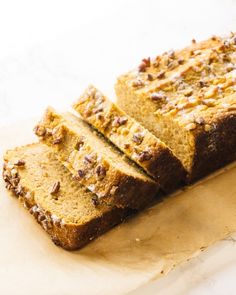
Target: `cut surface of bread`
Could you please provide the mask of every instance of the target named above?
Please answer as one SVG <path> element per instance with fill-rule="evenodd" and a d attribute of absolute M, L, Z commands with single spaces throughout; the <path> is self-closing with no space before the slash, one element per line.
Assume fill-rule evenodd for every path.
<path fill-rule="evenodd" d="M 193 181 L 202 177 L 236 158 L 236 53 L 236 37 L 232 32 L 231 36 L 223 38 L 217 37 L 198 43 L 194 39 L 191 46 L 182 50 L 166 52 L 152 60 L 144 59 L 138 68 L 118 78 L 115 88 L 118 99 L 118 105 L 135 118 L 170 147 L 174 153 L 181 161 L 188 172 L 188 181 Z"/>
<path fill-rule="evenodd" d="M 41 143 L 37 143 L 7 151 L 4 157 L 4 164 L 3 177 L 6 183 L 6 187 L 10 190 L 22 201 L 24 205 L 49 235 L 56 244 L 68 250 L 74 250 L 80 248 L 118 223 L 128 214 L 128 210 L 105 205 L 106 204 L 96 204 L 96 196 L 73 179 L 69 171 L 58 161 L 50 148 Z"/>
<path fill-rule="evenodd" d="M 73 107 L 82 117 L 86 121 L 100 132 L 131 159 L 141 167 L 150 175 L 155 178 L 165 192 L 170 192 L 179 185 L 184 178 L 185 174 L 185 171 L 180 161 L 175 157 L 170 149 L 166 145 L 134 119 L 129 116 L 99 91 L 98 89 L 91 85 L 85 91 Z"/>
<path fill-rule="evenodd" d="M 41 122 L 36 126 L 35 131 L 42 141 L 51 147 L 60 161 L 67 167 L 77 180 L 98 196 L 99 201 L 120 207 L 128 207 L 138 209 L 149 203 L 155 196 L 159 188 L 157 183 L 143 172 L 100 134 L 79 118 L 69 113 L 60 114 L 51 108 L 48 108 Z"/>

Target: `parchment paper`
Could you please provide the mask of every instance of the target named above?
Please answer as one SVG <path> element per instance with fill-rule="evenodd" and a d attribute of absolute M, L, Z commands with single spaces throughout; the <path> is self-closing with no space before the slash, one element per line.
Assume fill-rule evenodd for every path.
<path fill-rule="evenodd" d="M 199 254 L 204 249 L 217 241 L 225 238 L 236 231 L 236 165 L 232 164 L 190 188 L 181 191 L 167 198 L 162 202 L 130 219 L 101 237 L 83 249 L 75 252 L 68 252 L 57 247 L 52 243 L 47 235 L 19 203 L 17 199 L 9 195 L 5 189 L 2 179 L 0 185 L 0 294 L 32 294 L 36 295 L 47 294 L 53 295 L 96 294 L 124 294 L 153 279 L 165 275 L 175 266 Z M 18 145 L 36 141 L 32 131 L 34 124 L 37 120 L 32 120 L 0 129 L 0 152 Z"/>

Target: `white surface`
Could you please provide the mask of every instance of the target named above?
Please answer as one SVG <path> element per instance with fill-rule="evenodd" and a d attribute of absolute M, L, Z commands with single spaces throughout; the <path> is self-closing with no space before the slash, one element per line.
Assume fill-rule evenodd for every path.
<path fill-rule="evenodd" d="M 5 125 L 18 120 L 41 114 L 47 105 L 52 105 L 59 108 L 67 108 L 71 103 L 89 83 L 93 83 L 103 91 L 114 96 L 113 86 L 117 76 L 135 66 L 143 57 L 156 55 L 162 51 L 187 45 L 192 38 L 203 39 L 213 34 L 226 34 L 230 31 L 236 31 L 236 2 L 232 0 L 204 1 L 142 1 L 138 0 L 104 1 L 9 1 L 0 1 L 0 125 Z M 236 272 L 235 252 L 236 248 L 235 243 L 229 242 L 211 250 L 190 263 L 178 268 L 167 277 L 141 289 L 133 294 L 156 294 L 157 290 L 161 294 L 236 294 L 234 279 Z M 232 256 L 225 256 L 228 252 Z"/>

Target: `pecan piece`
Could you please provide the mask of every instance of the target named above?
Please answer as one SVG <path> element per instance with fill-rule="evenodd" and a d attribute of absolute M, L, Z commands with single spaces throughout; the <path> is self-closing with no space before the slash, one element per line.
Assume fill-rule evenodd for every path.
<path fill-rule="evenodd" d="M 137 78 L 134 82 L 133 80 L 132 86 L 135 87 L 140 87 L 144 86 L 144 82 L 142 80 L 138 79 Z"/>
<path fill-rule="evenodd" d="M 84 177 L 85 175 L 85 171 L 84 171 L 80 169 L 77 171 L 78 175 L 78 176 L 80 179 Z"/>
<path fill-rule="evenodd" d="M 25 166 L 25 161 L 21 159 L 18 160 L 13 164 L 20 167 Z"/>
<path fill-rule="evenodd" d="M 166 99 L 166 96 L 164 94 L 158 93 L 153 93 L 151 94 L 151 98 L 153 101 L 157 101 Z"/>
<path fill-rule="evenodd" d="M 50 191 L 50 194 L 53 195 L 57 194 L 59 192 L 60 188 L 60 182 L 58 181 L 54 183 Z"/>
<path fill-rule="evenodd" d="M 144 151 L 139 154 L 138 159 L 140 162 L 149 161 L 152 157 L 151 153 L 147 151 Z"/>
<path fill-rule="evenodd" d="M 37 136 L 44 136 L 46 133 L 46 128 L 43 126 L 37 125 L 36 127 L 35 125 L 34 131 Z"/>
<path fill-rule="evenodd" d="M 141 132 L 136 132 L 138 133 L 134 133 L 132 139 L 135 143 L 140 144 L 142 143 L 144 136 L 145 135 Z"/>
<path fill-rule="evenodd" d="M 118 127 L 125 124 L 128 120 L 125 116 L 121 117 L 115 117 L 114 120 L 112 124 L 114 127 Z"/>
<path fill-rule="evenodd" d="M 97 165 L 96 172 L 97 176 L 101 177 L 105 177 L 106 173 L 106 170 L 104 166 L 100 165 L 98 167 Z"/>
<path fill-rule="evenodd" d="M 164 78 L 165 76 L 165 71 L 161 70 L 163 71 L 161 71 L 157 74 L 157 78 L 160 79 Z"/>

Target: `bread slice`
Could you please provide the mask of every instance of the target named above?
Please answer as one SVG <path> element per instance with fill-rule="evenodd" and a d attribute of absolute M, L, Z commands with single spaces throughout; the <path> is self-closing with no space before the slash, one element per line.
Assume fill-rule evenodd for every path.
<path fill-rule="evenodd" d="M 188 182 L 196 180 L 236 158 L 236 54 L 236 37 L 233 33 L 230 37 L 224 38 L 214 37 L 198 44 L 194 39 L 191 46 L 182 50 L 166 52 L 152 60 L 145 58 L 137 69 L 119 77 L 115 87 L 118 100 L 118 105 L 122 108 L 168 145 L 182 162 L 188 173 Z"/>
<path fill-rule="evenodd" d="M 22 201 L 24 205 L 35 218 L 38 222 L 51 237 L 54 243 L 68 250 L 74 250 L 80 248 L 115 225 L 121 222 L 130 210 L 107 206 L 103 204 L 97 205 L 95 201 L 96 196 L 75 180 L 72 177 L 68 170 L 58 161 L 50 148 L 41 143 L 37 143 L 21 147 L 7 151 L 4 157 L 5 161 L 3 175 L 7 187 Z"/>
<path fill-rule="evenodd" d="M 50 146 L 58 158 L 71 172 L 77 180 L 98 196 L 98 200 L 120 207 L 128 207 L 138 209 L 149 203 L 154 197 L 159 189 L 158 185 L 149 177 L 145 174 L 133 163 L 111 144 L 105 140 L 103 136 L 98 133 L 87 124 L 79 118 L 69 113 L 59 114 L 51 108 L 48 108 L 43 119 L 35 129 L 36 134 L 40 137 L 43 142 Z"/>
<path fill-rule="evenodd" d="M 77 102 L 73 106 L 74 108 L 82 117 L 86 121 L 99 131 L 130 158 L 146 171 L 151 176 L 155 178 L 165 192 L 169 192 L 178 186 L 179 186 L 185 175 L 185 171 L 181 163 L 167 146 L 139 123 L 128 115 L 112 102 L 97 89 L 91 85 L 86 90 Z"/>

